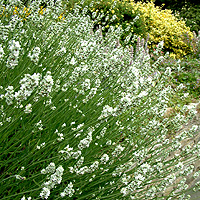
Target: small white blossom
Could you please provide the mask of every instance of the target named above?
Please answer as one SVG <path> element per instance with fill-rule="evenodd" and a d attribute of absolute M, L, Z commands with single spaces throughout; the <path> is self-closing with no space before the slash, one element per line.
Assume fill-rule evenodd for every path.
<path fill-rule="evenodd" d="M 96 171 L 94 170 L 98 169 L 99 165 L 99 163 L 100 162 L 96 161 L 89 167 L 92 171 Z"/>
<path fill-rule="evenodd" d="M 12 40 L 10 43 L 9 47 L 10 51 L 9 58 L 8 56 L 7 63 L 7 67 L 13 69 L 14 69 L 14 67 L 18 65 L 18 61 L 20 49 L 21 47 L 18 41 Z"/>
<path fill-rule="evenodd" d="M 80 157 L 82 152 L 80 151 L 75 151 L 77 152 L 72 152 L 72 158 L 77 159 Z"/>
<path fill-rule="evenodd" d="M 43 148 L 45 146 L 45 142 L 41 143 L 43 144 L 37 145 L 37 147 L 35 148 L 39 149 Z"/>
<path fill-rule="evenodd" d="M 60 192 L 61 197 L 63 197 L 67 196 L 72 197 L 75 192 L 74 188 L 73 190 L 73 185 L 71 181 L 67 186 L 61 194 Z"/>
<path fill-rule="evenodd" d="M 9 105 L 13 104 L 14 94 L 14 90 L 13 86 L 9 86 L 4 90 L 6 90 L 6 94 L 4 96 L 6 103 Z"/>
<path fill-rule="evenodd" d="M 55 166 L 55 162 L 54 164 L 53 162 L 49 164 L 46 168 L 47 169 L 43 169 L 41 172 L 42 174 L 53 173 L 55 172 L 56 167 Z"/>
<path fill-rule="evenodd" d="M 0 61 L 2 59 L 4 54 L 4 51 L 1 45 L 0 48 Z"/>
<path fill-rule="evenodd" d="M 80 142 L 78 146 L 79 149 L 81 150 L 85 148 L 89 147 L 90 144 L 92 140 L 92 138 L 88 137 L 87 137 L 82 140 Z"/>
<path fill-rule="evenodd" d="M 125 106 L 130 106 L 132 103 L 132 99 L 131 99 L 129 94 L 128 93 L 125 97 L 121 98 L 121 103 L 127 105 Z"/>
<path fill-rule="evenodd" d="M 76 63 L 76 62 L 74 57 L 72 57 L 70 64 L 73 65 L 77 64 Z"/>
<path fill-rule="evenodd" d="M 27 104 L 24 111 L 26 113 L 31 113 L 32 111 L 32 105 L 31 104 Z"/>
<path fill-rule="evenodd" d="M 50 71 L 49 70 L 40 82 L 39 91 L 39 95 L 44 96 L 48 96 L 51 91 L 52 91 L 52 86 L 53 88 L 54 81 L 53 79 Z"/>
<path fill-rule="evenodd" d="M 124 187 L 119 191 L 124 195 L 122 196 L 127 196 L 130 192 L 131 191 L 127 189 L 129 188 Z"/>
<path fill-rule="evenodd" d="M 120 153 L 121 155 L 121 152 L 126 148 L 121 146 L 121 145 L 118 145 L 118 147 L 117 145 L 115 149 L 112 153 L 112 155 L 115 157 L 119 155 Z"/>
<path fill-rule="evenodd" d="M 90 88 L 90 79 L 85 79 L 85 80 L 82 84 L 82 89 L 85 90 L 89 90 Z"/>
<path fill-rule="evenodd" d="M 16 57 L 20 56 L 19 55 L 19 51 L 21 47 L 18 41 L 13 40 L 10 45 L 9 48 L 11 52 L 11 54 L 12 54 Z"/>
<path fill-rule="evenodd" d="M 78 175 L 82 175 L 86 173 L 90 173 L 92 171 L 86 166 L 85 166 L 81 168 L 75 173 Z"/>
<path fill-rule="evenodd" d="M 33 51 L 28 54 L 29 58 L 30 56 L 31 61 L 34 61 L 32 62 L 37 63 L 39 60 L 40 48 L 39 47 L 36 47 L 32 50 Z"/>
<path fill-rule="evenodd" d="M 111 115 L 115 114 L 115 113 L 117 109 L 115 108 L 110 107 L 112 106 L 106 105 L 103 107 L 103 110 L 100 117 L 98 118 L 101 119 L 107 117 Z"/>
<path fill-rule="evenodd" d="M 43 129 L 43 125 L 41 119 L 39 122 L 35 124 L 35 127 L 40 131 L 44 130 Z"/>
<path fill-rule="evenodd" d="M 149 163 L 145 163 L 141 165 L 142 170 L 144 173 L 145 174 L 150 171 L 152 171 L 151 165 L 147 164 Z"/>
<path fill-rule="evenodd" d="M 20 199 L 22 200 L 26 200 L 26 197 L 24 196 Z M 31 200 L 33 198 L 29 197 L 28 196 L 27 200 Z"/>
<path fill-rule="evenodd" d="M 102 164 L 106 164 L 109 159 L 109 156 L 106 154 L 105 154 L 100 158 L 102 159 L 100 159 Z"/>
<path fill-rule="evenodd" d="M 40 193 L 40 197 L 43 199 L 48 199 L 48 198 L 50 195 L 50 189 L 47 188 L 47 187 L 43 187 L 45 188 L 42 188 L 42 192 Z"/>

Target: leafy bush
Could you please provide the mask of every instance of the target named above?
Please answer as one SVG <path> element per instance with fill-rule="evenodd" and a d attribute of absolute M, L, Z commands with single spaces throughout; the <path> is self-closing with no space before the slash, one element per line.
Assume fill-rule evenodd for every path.
<path fill-rule="evenodd" d="M 3 36 L 0 40 L 0 77 L 1 81 L 0 92 L 0 161 L 0 199 L 67 199 L 126 199 L 130 198 L 143 199 L 167 198 L 176 197 L 182 198 L 187 187 L 186 181 L 183 177 L 194 172 L 192 162 L 198 159 L 200 149 L 198 143 L 174 156 L 168 156 L 181 147 L 180 143 L 182 139 L 193 137 L 196 133 L 196 126 L 189 130 L 170 140 L 168 138 L 169 133 L 179 130 L 182 124 L 195 114 L 194 110 L 183 110 L 171 119 L 163 118 L 171 96 L 176 92 L 166 82 L 171 73 L 169 68 L 161 73 L 157 68 L 163 58 L 159 58 L 151 66 L 149 54 L 141 46 L 135 54 L 128 49 L 118 45 L 116 41 L 122 35 L 121 28 L 110 27 L 104 39 L 100 31 L 92 32 L 93 23 L 87 15 L 79 13 L 79 8 L 75 7 L 72 13 L 66 13 L 62 21 L 57 20 L 63 10 L 62 5 L 58 3 L 52 7 L 53 1 L 47 1 L 47 8 L 42 15 L 38 15 L 38 2 L 29 5 L 32 11 L 25 21 L 13 13 L 15 7 L 8 5 L 0 5 L 5 7 L 5 12 L 11 15 L 2 15 L 0 19 L 0 30 Z M 170 187 L 174 191 L 169 193 Z M 187 116 L 183 115 L 188 111 Z"/>
<path fill-rule="evenodd" d="M 159 7 L 155 7 L 154 3 L 143 3 L 139 2 L 137 3 L 132 3 L 134 9 L 135 8 L 139 8 L 139 9 L 143 14 L 143 16 L 145 20 L 146 27 L 148 28 L 150 45 L 151 48 L 155 48 L 155 46 L 158 42 L 163 41 L 164 41 L 164 46 L 165 50 L 170 52 L 170 56 L 179 58 L 191 52 L 193 50 L 188 45 L 184 43 L 184 35 L 187 33 L 190 38 L 192 38 L 192 33 L 191 33 L 189 28 L 186 26 L 184 21 L 178 21 L 178 19 L 173 15 L 171 10 L 163 10 Z"/>
<path fill-rule="evenodd" d="M 196 35 L 200 29 L 200 19 L 199 15 L 200 3 L 194 0 L 180 0 L 156 0 L 155 3 L 155 5 L 160 6 L 162 6 L 163 9 L 170 9 L 172 10 L 174 14 L 178 14 L 177 17 L 177 18 L 182 19 L 184 20 L 188 28 L 189 26 L 191 30 L 191 31 L 195 31 Z"/>
<path fill-rule="evenodd" d="M 174 10 L 179 11 L 183 8 L 181 7 L 183 7 L 187 4 L 188 5 L 195 5 L 200 4 L 200 3 L 195 0 L 153 0 L 154 3 L 159 6 L 163 5 L 163 8 L 166 9 L 170 9 L 176 11 Z"/>
<path fill-rule="evenodd" d="M 199 14 L 200 4 L 197 3 L 199 2 L 193 1 L 156 1 L 155 4 L 157 5 L 161 5 L 161 2 L 164 3 L 163 8 L 171 9 L 178 19 L 186 21 L 185 22 L 187 27 L 190 27 L 190 29 L 193 33 L 193 37 L 191 40 L 191 37 L 186 34 L 185 37 L 184 42 L 190 46 L 192 47 L 192 51 L 190 55 L 191 57 L 198 58 L 200 57 L 200 44 L 199 40 L 200 34 L 198 33 L 200 29 L 200 21 Z"/>
<path fill-rule="evenodd" d="M 185 4 L 187 5 L 183 6 L 179 13 L 180 17 L 183 18 L 186 23 L 187 26 L 191 28 L 191 31 L 195 31 L 196 33 L 197 34 L 200 29 L 200 15 L 199 17 L 200 9 L 200 5 L 189 5 Z"/>

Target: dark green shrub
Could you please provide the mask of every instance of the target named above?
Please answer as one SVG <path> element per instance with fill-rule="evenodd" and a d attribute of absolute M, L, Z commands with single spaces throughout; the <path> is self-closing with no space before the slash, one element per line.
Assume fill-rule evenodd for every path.
<path fill-rule="evenodd" d="M 185 6 L 186 4 L 193 5 L 200 5 L 200 3 L 195 0 L 154 0 L 156 6 L 161 6 L 162 4 L 164 9 L 169 9 L 176 10 L 180 11 L 184 5 Z M 149 0 L 144 0 L 145 2 Z M 137 1 L 139 0 L 135 0 Z"/>
<path fill-rule="evenodd" d="M 186 23 L 187 26 L 191 28 L 191 31 L 195 31 L 197 33 L 200 29 L 200 14 L 199 16 L 200 10 L 200 5 L 186 5 L 181 9 L 180 13 L 180 17 L 184 19 Z"/>
<path fill-rule="evenodd" d="M 186 23 L 187 26 L 191 28 L 191 31 L 195 31 L 197 33 L 200 29 L 200 18 L 199 14 L 200 10 L 200 3 L 194 0 L 156 0 L 155 3 L 156 6 L 161 6 L 162 4 L 163 9 L 170 9 L 175 13 L 179 13 L 180 16 L 179 17 L 183 19 Z"/>

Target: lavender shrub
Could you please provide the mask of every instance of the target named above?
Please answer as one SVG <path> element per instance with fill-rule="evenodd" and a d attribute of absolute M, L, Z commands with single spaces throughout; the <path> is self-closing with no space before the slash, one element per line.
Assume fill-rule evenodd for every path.
<path fill-rule="evenodd" d="M 92 32 L 93 23 L 86 14 L 78 14 L 78 10 L 75 6 L 73 13 L 66 13 L 63 20 L 58 18 L 62 12 L 60 1 L 56 1 L 58 5 L 52 5 L 52 1 L 47 1 L 47 9 L 42 15 L 38 14 L 40 1 L 34 1 L 29 7 L 32 11 L 25 21 L 13 14 L 14 6 L 0 4 L 5 8 L 0 20 L 2 36 L 0 40 L 0 71 L 0 113 L 0 153 L 1 167 L 0 180 L 0 199 L 7 199 L 81 199 L 158 199 L 170 199 L 176 197 L 183 200 L 187 185 L 184 176 L 193 172 L 192 161 L 198 159 L 200 154 L 199 143 L 178 153 L 174 157 L 170 157 L 171 153 L 181 149 L 181 139 L 190 138 L 196 134 L 196 129 L 186 132 L 179 137 L 169 138 L 169 131 L 176 132 L 195 112 L 190 112 L 186 118 L 183 111 L 175 115 L 172 120 L 164 117 L 170 97 L 175 91 L 165 83 L 171 73 L 169 68 L 162 74 L 157 68 L 162 58 L 157 60 L 154 64 L 150 64 L 150 54 L 141 46 L 134 55 L 129 48 L 125 48 L 119 45 L 118 39 L 123 32 L 120 28 L 111 27 L 104 39 L 101 34 L 101 29 Z M 23 10 L 24 9 L 20 1 L 16 1 L 16 6 Z M 164 43 L 160 42 L 158 52 Z M 166 191 L 173 185 L 171 192 Z"/>

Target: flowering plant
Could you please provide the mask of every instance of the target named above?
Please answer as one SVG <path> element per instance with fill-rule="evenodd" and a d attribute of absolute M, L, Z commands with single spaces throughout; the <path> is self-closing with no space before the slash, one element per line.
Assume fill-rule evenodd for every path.
<path fill-rule="evenodd" d="M 87 14 L 79 14 L 79 8 L 75 6 L 73 13 L 66 13 L 65 20 L 57 22 L 56 20 L 61 10 L 60 1 L 52 7 L 53 1 L 48 1 L 49 5 L 45 15 L 31 13 L 28 20 L 24 23 L 19 17 L 8 18 L 1 16 L 1 30 L 5 40 L 1 40 L 0 75 L 1 80 L 0 93 L 0 131 L 1 135 L 0 146 L 1 173 L 0 178 L 0 199 L 60 199 L 64 198 L 83 199 L 151 199 L 158 197 L 162 199 L 174 197 L 184 198 L 184 193 L 188 187 L 184 177 L 194 172 L 199 173 L 192 164 L 199 156 L 199 142 L 182 150 L 181 141 L 195 135 L 197 130 L 196 126 L 169 140 L 169 131 L 178 131 L 183 123 L 188 121 L 183 112 L 188 112 L 187 117 L 192 117 L 195 113 L 194 109 L 190 111 L 186 109 L 169 119 L 164 116 L 171 95 L 174 91 L 170 86 L 166 86 L 167 77 L 171 74 L 170 68 L 161 73 L 157 68 L 160 60 L 150 65 L 150 54 L 140 45 L 136 53 L 129 49 L 118 45 L 118 36 L 123 33 L 121 28 L 110 27 L 104 39 L 99 28 L 96 32 L 92 32 L 93 23 Z M 34 1 L 30 6 L 34 10 L 38 10 Z M 10 12 L 14 11 L 9 7 Z"/>

